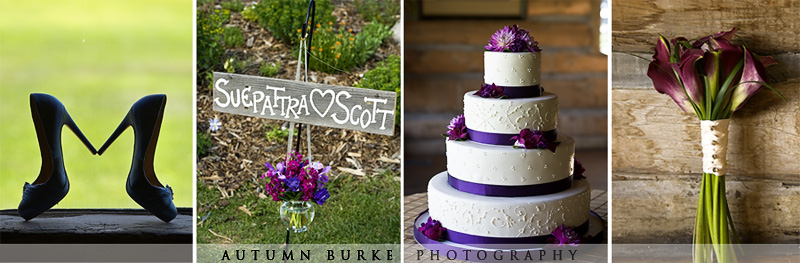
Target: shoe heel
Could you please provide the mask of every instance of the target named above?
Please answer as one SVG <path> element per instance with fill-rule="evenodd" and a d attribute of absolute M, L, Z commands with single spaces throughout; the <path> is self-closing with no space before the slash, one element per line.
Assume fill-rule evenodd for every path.
<path fill-rule="evenodd" d="M 130 112 L 129 112 L 117 128 L 97 152 L 98 155 L 102 155 L 109 146 L 117 139 L 119 135 L 123 132 L 130 126 L 131 126 L 130 116 Z"/>
<path fill-rule="evenodd" d="M 70 115 L 65 111 L 64 116 L 65 119 L 64 122 L 83 143 L 92 153 L 93 155 L 97 154 L 97 150 L 95 148 L 84 135 L 72 119 Z"/>

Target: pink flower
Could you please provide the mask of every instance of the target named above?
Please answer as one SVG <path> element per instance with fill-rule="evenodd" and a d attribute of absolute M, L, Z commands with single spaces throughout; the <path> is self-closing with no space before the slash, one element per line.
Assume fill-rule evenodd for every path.
<path fill-rule="evenodd" d="M 562 224 L 562 225 L 553 230 L 551 234 L 554 238 L 550 238 L 546 241 L 550 244 L 555 244 L 560 247 L 565 245 L 576 246 L 581 242 L 580 237 L 573 229 Z"/>
<path fill-rule="evenodd" d="M 426 223 L 422 223 L 418 230 L 427 237 L 433 240 L 444 241 L 447 229 L 443 227 L 440 222 L 429 217 Z"/>

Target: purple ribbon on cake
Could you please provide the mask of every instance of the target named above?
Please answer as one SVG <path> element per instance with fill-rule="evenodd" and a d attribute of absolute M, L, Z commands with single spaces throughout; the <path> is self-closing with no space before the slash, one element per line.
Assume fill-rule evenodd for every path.
<path fill-rule="evenodd" d="M 447 229 L 446 234 L 446 240 L 456 243 L 469 245 L 477 247 L 490 248 L 500 248 L 491 245 L 503 245 L 526 244 L 547 244 L 547 240 L 553 236 L 549 234 L 540 236 L 520 237 L 515 238 L 509 237 L 492 237 L 473 235 Z M 417 241 L 423 245 L 440 245 L 441 243 L 435 240 L 430 239 L 420 232 L 416 226 L 414 228 L 414 234 Z M 590 224 L 590 220 L 588 220 L 577 227 L 573 228 L 576 233 L 582 236 L 588 232 Z M 416 218 L 415 223 L 420 219 L 418 218 L 428 212 L 425 210 Z"/>
<path fill-rule="evenodd" d="M 516 141 L 511 139 L 512 137 L 520 135 L 518 134 L 520 133 L 510 134 L 491 133 L 474 130 L 467 128 L 467 132 L 469 136 L 469 140 L 485 144 L 498 145 L 505 145 L 510 146 L 514 145 Z M 557 138 L 557 132 L 554 128 L 554 130 L 546 131 L 543 132 L 546 140 L 551 141 L 555 141 Z"/>
<path fill-rule="evenodd" d="M 573 180 L 573 176 L 568 176 L 563 179 L 547 183 L 532 185 L 490 185 L 464 181 L 453 176 L 448 173 L 448 184 L 455 189 L 460 191 L 479 195 L 488 196 L 515 197 L 545 195 L 555 193 L 566 190 L 572 187 Z"/>
<path fill-rule="evenodd" d="M 529 98 L 542 96 L 544 90 L 538 85 L 534 85 L 532 86 L 503 86 L 503 95 L 510 99 L 517 98 Z"/>

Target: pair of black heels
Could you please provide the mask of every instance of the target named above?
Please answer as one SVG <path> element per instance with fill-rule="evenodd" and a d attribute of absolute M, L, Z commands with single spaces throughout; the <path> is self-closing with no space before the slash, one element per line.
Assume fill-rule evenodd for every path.
<path fill-rule="evenodd" d="M 127 178 L 126 189 L 129 196 L 141 206 L 163 221 L 168 222 L 177 217 L 177 210 L 173 203 L 173 192 L 169 186 L 163 186 L 156 177 L 153 164 L 155 151 L 166 103 L 166 95 L 160 94 L 146 96 L 134 103 L 130 110 L 119 126 L 98 151 L 94 147 L 82 133 L 70 116 L 62 103 L 56 98 L 47 94 L 32 93 L 30 97 L 30 107 L 41 152 L 42 166 L 37 178 L 32 184 L 25 182 L 23 196 L 18 209 L 19 215 L 27 221 L 48 210 L 65 197 L 69 190 L 69 183 L 64 166 L 61 144 L 61 132 L 64 125 L 70 128 L 93 154 L 101 155 L 115 140 L 119 135 L 129 127 L 133 128 L 135 135 L 134 153 L 131 168 Z"/>

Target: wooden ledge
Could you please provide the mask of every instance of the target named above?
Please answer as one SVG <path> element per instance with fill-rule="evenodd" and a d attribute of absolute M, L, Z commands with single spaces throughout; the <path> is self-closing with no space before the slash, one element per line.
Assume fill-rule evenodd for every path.
<path fill-rule="evenodd" d="M 193 237 L 192 208 L 178 208 L 178 216 L 169 223 L 165 223 L 144 209 L 52 209 L 27 222 L 19 216 L 16 209 L 0 210 L 0 243 L 7 244 L 39 244 L 43 243 L 58 244 L 78 243 L 83 244 L 192 244 Z"/>

